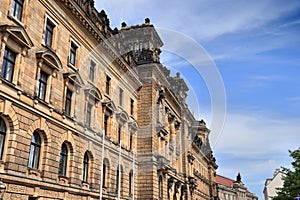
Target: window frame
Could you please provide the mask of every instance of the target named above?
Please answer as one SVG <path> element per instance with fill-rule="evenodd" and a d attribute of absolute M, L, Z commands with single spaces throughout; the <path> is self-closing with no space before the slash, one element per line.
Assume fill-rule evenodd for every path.
<path fill-rule="evenodd" d="M 119 105 L 122 106 L 123 105 L 123 101 L 124 91 L 120 86 L 119 91 Z"/>
<path fill-rule="evenodd" d="M 117 140 L 119 141 L 117 141 L 119 145 L 121 143 L 122 131 L 122 125 L 120 124 L 118 124 L 118 131 L 117 134 L 118 132 L 117 138 L 118 136 Z"/>
<path fill-rule="evenodd" d="M 95 74 L 96 64 L 92 59 L 90 62 L 90 69 L 89 80 L 93 82 L 94 82 L 95 78 Z"/>
<path fill-rule="evenodd" d="M 111 80 L 111 76 L 110 78 L 107 74 L 106 77 L 106 88 L 105 88 L 107 96 L 108 95 L 110 95 L 110 90 Z"/>
<path fill-rule="evenodd" d="M 90 163 L 89 160 L 90 162 L 89 156 L 87 152 L 85 152 L 83 162 L 83 166 L 82 181 L 84 183 L 88 183 L 89 173 L 89 167 Z"/>
<path fill-rule="evenodd" d="M 69 60 L 68 58 L 68 63 L 74 66 L 75 66 L 76 62 L 77 52 L 78 46 L 75 42 L 71 41 L 70 49 Z"/>
<path fill-rule="evenodd" d="M 38 81 L 38 85 L 37 98 L 42 99 L 40 100 L 46 101 L 46 96 L 48 84 L 49 74 L 42 70 L 41 69 L 39 76 L 40 74 Z M 45 80 L 42 79 L 42 76 L 46 77 L 45 78 Z M 43 89 L 45 90 L 42 90 Z"/>
<path fill-rule="evenodd" d="M 3 118 L 1 116 L 0 119 L 0 160 L 3 160 L 3 156 L 5 148 L 3 147 L 5 147 L 7 132 L 7 126 Z M 1 130 L 2 127 L 5 130 Z"/>
<path fill-rule="evenodd" d="M 130 113 L 133 117 L 134 113 L 134 102 L 135 102 L 133 98 L 130 98 Z"/>
<path fill-rule="evenodd" d="M 134 176 L 133 178 L 134 174 L 132 168 L 129 173 L 129 193 L 130 197 L 134 192 L 135 191 L 132 191 L 134 187 L 133 188 L 134 180 L 133 182 L 134 178 Z"/>
<path fill-rule="evenodd" d="M 17 53 L 16 53 L 8 47 L 6 46 L 4 50 L 3 60 L 2 62 L 1 73 L 1 77 L 7 81 L 11 82 L 11 83 L 13 82 L 15 67 L 16 63 Z M 13 57 L 12 59 L 10 58 L 11 56 Z"/>
<path fill-rule="evenodd" d="M 19 21 L 23 20 L 22 19 L 23 12 L 24 6 L 24 1 L 22 0 L 12 0 L 11 9 L 11 15 L 16 19 Z"/>
<path fill-rule="evenodd" d="M 72 105 L 72 101 L 73 91 L 67 87 L 65 97 L 65 102 L 64 111 L 66 115 L 70 116 L 71 114 Z"/>
<path fill-rule="evenodd" d="M 54 32 L 54 28 L 55 30 L 56 25 L 53 21 L 48 18 L 46 20 L 45 30 L 44 37 L 44 43 L 47 47 L 52 48 L 53 48 Z M 50 37 L 49 35 L 50 33 Z"/>
<path fill-rule="evenodd" d="M 87 102 L 86 115 L 86 125 L 89 127 L 91 127 L 92 114 L 92 110 L 93 106 L 90 102 Z"/>
<path fill-rule="evenodd" d="M 67 145 L 65 144 L 67 143 L 63 143 L 61 147 L 60 153 L 60 157 L 58 171 L 58 176 L 62 177 L 66 177 L 67 175 L 68 159 L 68 154 L 69 154 Z M 64 149 L 65 151 L 65 152 L 63 151 Z"/>
<path fill-rule="evenodd" d="M 39 168 L 40 158 L 41 154 L 42 140 L 40 134 L 36 131 L 34 131 L 31 140 L 30 149 L 28 163 L 28 168 L 37 169 Z M 33 140 L 34 138 L 34 142 Z"/>

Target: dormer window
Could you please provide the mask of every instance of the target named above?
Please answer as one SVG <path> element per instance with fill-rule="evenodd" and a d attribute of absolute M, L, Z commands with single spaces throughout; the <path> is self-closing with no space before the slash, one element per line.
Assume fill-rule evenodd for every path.
<path fill-rule="evenodd" d="M 13 17 L 14 17 L 20 21 L 21 21 L 22 17 L 23 9 L 23 4 L 24 4 L 23 0 L 13 0 L 12 3 L 12 7 L 11 12 Z"/>

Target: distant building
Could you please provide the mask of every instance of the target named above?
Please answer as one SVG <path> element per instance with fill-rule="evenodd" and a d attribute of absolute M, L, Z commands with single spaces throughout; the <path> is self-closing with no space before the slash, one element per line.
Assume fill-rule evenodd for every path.
<path fill-rule="evenodd" d="M 276 187 L 277 188 L 283 187 L 283 181 L 282 177 L 283 179 L 284 173 L 282 172 L 278 169 L 276 169 L 274 173 L 273 178 L 266 179 L 265 183 L 264 192 L 263 190 L 264 195 L 264 199 L 267 200 L 272 200 L 274 196 L 278 196 L 277 195 Z"/>
<path fill-rule="evenodd" d="M 241 176 L 239 172 L 235 181 L 226 177 L 219 175 L 216 176 L 216 181 L 218 190 L 218 194 L 219 200 L 258 200 L 258 197 L 254 194 L 249 191 L 248 190 L 245 186 L 241 180 Z"/>

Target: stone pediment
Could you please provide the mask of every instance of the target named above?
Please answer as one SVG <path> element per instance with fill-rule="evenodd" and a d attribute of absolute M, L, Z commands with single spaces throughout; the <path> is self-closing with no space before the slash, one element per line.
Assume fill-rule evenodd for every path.
<path fill-rule="evenodd" d="M 44 63 L 48 66 L 54 69 L 58 70 L 62 69 L 62 64 L 58 56 L 53 51 L 49 50 L 41 50 L 36 53 L 36 56 L 39 61 L 39 62 Z"/>
<path fill-rule="evenodd" d="M 8 37 L 15 41 L 17 43 L 21 46 L 26 47 L 29 49 L 34 46 L 34 45 L 28 34 L 24 28 L 20 26 L 12 25 L 0 25 L 0 30 L 3 34 L 4 33 L 8 34 Z"/>

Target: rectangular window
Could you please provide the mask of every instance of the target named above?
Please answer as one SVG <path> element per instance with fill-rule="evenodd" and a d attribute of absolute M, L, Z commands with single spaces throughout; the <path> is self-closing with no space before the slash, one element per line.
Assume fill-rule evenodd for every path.
<path fill-rule="evenodd" d="M 119 105 L 122 106 L 123 102 L 123 89 L 119 88 Z"/>
<path fill-rule="evenodd" d="M 108 115 L 104 115 L 104 131 L 106 136 L 108 132 L 108 124 L 109 116 Z"/>
<path fill-rule="evenodd" d="M 91 120 L 92 108 L 92 104 L 88 103 L 87 107 L 86 118 L 86 124 L 89 128 L 91 125 Z"/>
<path fill-rule="evenodd" d="M 45 34 L 44 39 L 45 43 L 48 47 L 52 47 L 52 43 L 54 30 L 55 25 L 54 24 L 49 21 L 51 20 L 47 20 Z"/>
<path fill-rule="evenodd" d="M 111 78 L 108 76 L 106 76 L 106 94 L 108 94 L 109 96 L 110 92 L 110 86 Z"/>
<path fill-rule="evenodd" d="M 22 18 L 23 4 L 23 0 L 13 0 L 12 3 L 12 8 L 11 13 L 12 11 L 12 16 L 13 16 L 19 20 L 20 22 Z"/>
<path fill-rule="evenodd" d="M 71 43 L 70 52 L 69 59 L 69 63 L 73 65 L 74 66 L 75 66 L 76 58 L 76 52 L 78 47 L 72 42 Z"/>
<path fill-rule="evenodd" d="M 132 132 L 131 134 L 130 132 L 130 150 L 132 150 L 133 136 Z"/>
<path fill-rule="evenodd" d="M 120 144 L 121 140 L 121 135 L 122 129 L 120 124 L 119 123 L 118 130 L 118 144 Z"/>
<path fill-rule="evenodd" d="M 95 69 L 96 64 L 92 61 L 91 60 L 90 67 L 90 76 L 89 77 L 90 81 L 94 81 Z"/>
<path fill-rule="evenodd" d="M 14 69 L 15 64 L 16 54 L 6 47 L 4 52 L 4 56 L 2 66 L 1 76 L 6 80 L 12 82 L 13 75 Z"/>
<path fill-rule="evenodd" d="M 47 83 L 48 76 L 45 72 L 41 71 L 40 74 L 38 89 L 38 98 L 44 100 L 45 100 L 46 95 Z"/>
<path fill-rule="evenodd" d="M 65 114 L 70 116 L 71 112 L 71 105 L 72 95 L 72 91 L 69 89 L 68 88 L 66 92 L 65 103 Z"/>
<path fill-rule="evenodd" d="M 134 111 L 134 100 L 132 99 L 130 99 L 130 114 L 133 115 Z"/>

